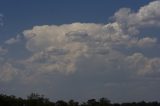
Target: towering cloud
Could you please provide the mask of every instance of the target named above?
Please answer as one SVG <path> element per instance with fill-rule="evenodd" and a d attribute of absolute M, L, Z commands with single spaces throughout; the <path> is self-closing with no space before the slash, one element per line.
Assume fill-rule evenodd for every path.
<path fill-rule="evenodd" d="M 104 71 L 108 71 L 117 70 L 117 72 L 121 72 L 123 70 L 129 70 L 125 73 L 136 75 L 135 76 L 154 76 L 160 75 L 160 57 L 155 57 L 149 56 L 150 54 L 145 53 L 141 53 L 140 49 L 157 49 L 158 42 L 159 38 L 151 36 L 145 35 L 142 36 L 142 31 L 144 31 L 146 27 L 152 27 L 153 25 L 158 28 L 160 27 L 160 11 L 159 13 L 160 5 L 160 1 L 154 1 L 141 8 L 136 12 L 132 12 L 132 10 L 127 8 L 120 9 L 119 11 L 115 13 L 113 17 L 114 21 L 110 23 L 106 24 L 86 23 L 77 23 L 58 25 L 51 25 L 33 26 L 33 29 L 24 30 L 23 33 L 25 40 L 23 43 L 28 54 L 25 58 L 16 60 L 16 64 L 19 64 L 14 66 L 10 65 L 13 63 L 10 59 L 10 63 L 6 63 L 2 68 L 0 79 L 3 80 L 8 80 L 17 75 L 21 73 L 22 78 L 26 78 L 32 76 L 54 73 L 58 72 L 66 74 L 76 73 L 76 70 L 82 69 L 79 66 L 80 62 L 84 61 L 88 64 L 98 67 L 102 61 L 105 67 Z M 19 35 L 15 38 L 11 38 L 4 43 L 8 44 L 13 44 L 21 41 Z M 5 51 L 0 47 L 0 53 Z M 26 74 L 29 69 L 31 74 Z M 22 68 L 27 71 L 20 71 Z M 94 64 L 90 61 L 95 60 Z M 140 29 L 143 28 L 143 30 Z"/>

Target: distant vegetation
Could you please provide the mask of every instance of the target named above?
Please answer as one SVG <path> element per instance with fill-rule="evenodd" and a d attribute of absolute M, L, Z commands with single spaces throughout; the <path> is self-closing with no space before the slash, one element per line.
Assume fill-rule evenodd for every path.
<path fill-rule="evenodd" d="M 87 101 L 80 104 L 80 103 L 73 100 L 68 101 L 68 102 L 61 100 L 55 101 L 57 102 L 52 102 L 47 98 L 46 98 L 42 95 L 40 95 L 36 93 L 32 93 L 31 95 L 27 97 L 27 99 L 18 98 L 14 96 L 9 96 L 2 94 L 0 94 L 0 106 L 160 106 L 160 103 L 155 101 L 156 102 L 146 102 L 144 101 L 140 102 L 124 103 L 112 103 L 106 98 L 100 98 L 99 100 L 93 99 L 91 99 Z"/>

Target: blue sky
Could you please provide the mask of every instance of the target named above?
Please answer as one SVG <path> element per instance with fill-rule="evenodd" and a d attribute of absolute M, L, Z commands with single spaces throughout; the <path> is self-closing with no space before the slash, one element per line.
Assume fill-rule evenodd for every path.
<path fill-rule="evenodd" d="M 139 101 L 143 100 L 150 101 L 159 100 L 160 98 L 159 94 L 160 60 L 160 47 L 159 42 L 160 16 L 159 12 L 160 6 L 160 1 L 158 0 L 151 1 L 151 0 L 85 0 L 38 0 L 30 1 L 32 0 L 16 0 L 12 1 L 6 0 L 1 0 L 0 5 L 0 88 L 0 93 L 13 94 L 21 97 L 25 97 L 32 92 L 37 92 L 45 95 L 53 100 L 62 99 L 66 100 L 73 99 L 81 101 L 93 98 L 107 97 L 108 98 L 115 102 Z"/>
<path fill-rule="evenodd" d="M 89 22 L 101 23 L 105 23 L 109 20 L 107 19 L 112 16 L 119 8 L 123 7 L 127 7 L 131 8 L 135 11 L 141 6 L 149 2 L 150 0 L 133 1 L 129 0 L 118 1 L 112 0 L 100 0 L 102 1 L 94 0 L 96 1 L 88 0 L 83 1 L 75 0 L 66 1 L 62 0 L 50 0 L 42 1 L 44 0 L 35 1 L 17 0 L 13 1 L 7 0 L 1 0 L 0 7 L 0 11 L 4 16 L 4 26 L 0 33 L 6 38 L 8 38 L 8 36 L 13 36 L 18 33 L 25 29 L 33 27 L 35 25 L 56 24 L 60 24 L 78 22 L 84 22 L 91 23 Z"/>

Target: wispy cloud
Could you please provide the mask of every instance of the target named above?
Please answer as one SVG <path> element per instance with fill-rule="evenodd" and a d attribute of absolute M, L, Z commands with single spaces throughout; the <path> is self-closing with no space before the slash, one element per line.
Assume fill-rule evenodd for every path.
<path fill-rule="evenodd" d="M 0 26 L 2 27 L 4 24 L 3 20 L 4 16 L 3 14 L 0 14 Z"/>
<path fill-rule="evenodd" d="M 14 38 L 11 38 L 5 41 L 5 44 L 12 45 L 10 44 L 14 44 L 20 41 L 21 41 L 21 37 L 22 36 L 18 35 Z"/>

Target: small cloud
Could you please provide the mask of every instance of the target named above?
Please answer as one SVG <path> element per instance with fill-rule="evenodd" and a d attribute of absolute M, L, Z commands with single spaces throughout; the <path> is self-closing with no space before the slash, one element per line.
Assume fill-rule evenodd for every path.
<path fill-rule="evenodd" d="M 9 51 L 8 50 L 0 46 L 0 54 L 4 55 L 5 54 Z"/>
<path fill-rule="evenodd" d="M 157 43 L 157 39 L 155 38 L 146 37 L 144 38 L 139 40 L 137 44 L 141 47 L 150 47 L 156 44 Z"/>
<path fill-rule="evenodd" d="M 18 35 L 14 38 L 11 38 L 5 41 L 5 44 L 9 44 L 8 45 L 16 43 L 20 41 L 21 40 L 20 35 Z"/>

